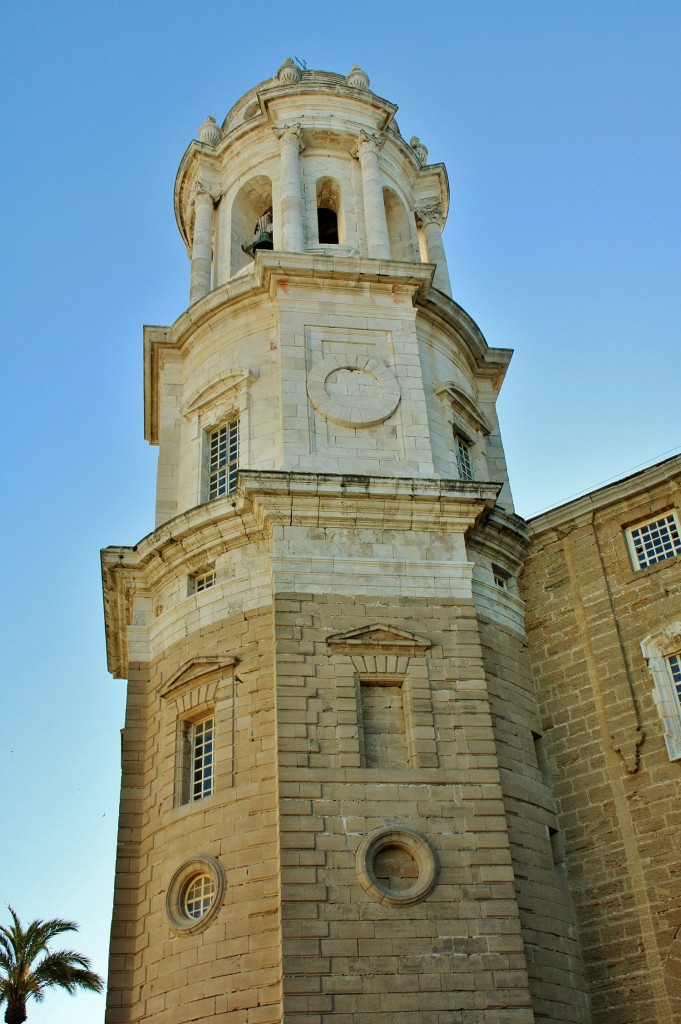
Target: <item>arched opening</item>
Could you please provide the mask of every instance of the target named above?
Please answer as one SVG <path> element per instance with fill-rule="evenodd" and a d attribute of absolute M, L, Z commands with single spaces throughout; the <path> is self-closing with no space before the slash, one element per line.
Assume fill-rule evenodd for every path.
<path fill-rule="evenodd" d="M 415 229 L 412 231 L 412 222 L 402 201 L 392 189 L 384 187 L 383 194 L 387 225 L 390 244 L 391 260 L 412 262 L 417 261 L 415 241 Z"/>
<path fill-rule="evenodd" d="M 262 248 L 273 249 L 272 192 L 271 178 L 261 175 L 249 180 L 238 192 L 232 205 L 231 221 L 230 278 L 250 264 L 257 250 Z"/>
<path fill-rule="evenodd" d="M 318 207 L 317 212 L 318 233 L 319 243 L 323 245 L 334 244 L 339 244 L 338 223 L 337 213 L 332 209 L 324 207 Z"/>
<path fill-rule="evenodd" d="M 344 231 L 340 184 L 337 180 L 329 177 L 319 178 L 316 184 L 316 199 L 318 239 L 320 245 L 334 245 L 343 244 Z"/>

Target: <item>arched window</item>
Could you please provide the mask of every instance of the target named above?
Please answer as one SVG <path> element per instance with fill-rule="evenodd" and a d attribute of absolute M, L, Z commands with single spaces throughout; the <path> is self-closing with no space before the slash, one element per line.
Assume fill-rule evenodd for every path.
<path fill-rule="evenodd" d="M 318 207 L 317 211 L 318 233 L 319 243 L 323 245 L 334 244 L 339 244 L 338 221 L 336 212 L 331 209 L 323 207 Z"/>
<path fill-rule="evenodd" d="M 272 197 L 272 183 L 268 177 L 260 175 L 251 179 L 243 185 L 235 197 L 231 209 L 231 236 L 229 277 L 232 277 L 242 269 L 250 264 L 257 248 L 273 248 Z"/>
<path fill-rule="evenodd" d="M 402 201 L 392 189 L 384 187 L 383 194 L 388 232 L 390 244 L 391 259 L 398 261 L 413 262 L 417 259 L 416 254 L 416 231 L 414 217 L 410 217 Z"/>
<path fill-rule="evenodd" d="M 670 760 L 681 760 L 681 622 L 676 621 L 666 628 L 648 636 L 641 644 L 641 649 L 653 677 L 653 697 L 663 725 L 664 737 Z"/>
<path fill-rule="evenodd" d="M 318 239 L 320 246 L 344 244 L 344 226 L 340 184 L 335 178 L 324 177 L 317 180 L 316 187 L 316 198 Z"/>

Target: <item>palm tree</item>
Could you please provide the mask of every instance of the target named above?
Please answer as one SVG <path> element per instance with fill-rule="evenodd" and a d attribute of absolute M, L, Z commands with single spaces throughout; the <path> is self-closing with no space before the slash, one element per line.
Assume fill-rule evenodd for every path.
<path fill-rule="evenodd" d="M 52 987 L 60 987 L 73 994 L 80 988 L 99 993 L 103 988 L 103 981 L 91 968 L 90 960 L 72 950 L 53 951 L 48 945 L 56 936 L 69 931 L 78 931 L 75 923 L 60 919 L 32 921 L 25 930 L 15 911 L 8 907 L 14 924 L 10 927 L 0 926 L 0 1006 L 6 1002 L 5 1024 L 22 1024 L 27 1019 L 26 1004 L 30 997 L 42 1002 L 46 990 Z"/>

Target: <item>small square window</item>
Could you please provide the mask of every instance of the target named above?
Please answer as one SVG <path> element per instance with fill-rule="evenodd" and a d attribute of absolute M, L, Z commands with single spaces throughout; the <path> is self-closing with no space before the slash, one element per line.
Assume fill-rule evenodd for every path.
<path fill-rule="evenodd" d="M 644 569 L 674 556 L 681 554 L 681 534 L 676 514 L 672 512 L 660 517 L 640 524 L 627 530 L 627 537 L 633 563 L 635 569 Z"/>
<path fill-rule="evenodd" d="M 499 566 L 493 565 L 492 568 L 494 584 L 501 589 L 505 590 L 509 589 L 509 574 Z"/>
<path fill-rule="evenodd" d="M 459 434 L 455 434 L 455 453 L 458 472 L 460 480 L 472 481 L 474 478 L 470 443 L 463 437 Z"/>
<path fill-rule="evenodd" d="M 197 593 L 202 592 L 214 586 L 216 582 L 216 573 L 214 569 L 191 578 L 192 588 L 192 592 Z"/>
<path fill-rule="evenodd" d="M 210 500 L 233 492 L 236 487 L 238 464 L 239 438 L 239 419 L 234 419 L 208 434 L 209 458 L 208 481 L 208 496 Z"/>

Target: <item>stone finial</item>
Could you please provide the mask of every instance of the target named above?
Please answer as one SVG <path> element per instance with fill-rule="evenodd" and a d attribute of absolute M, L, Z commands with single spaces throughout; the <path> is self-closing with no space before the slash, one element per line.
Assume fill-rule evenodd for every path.
<path fill-rule="evenodd" d="M 354 65 L 351 69 L 345 80 L 347 85 L 358 90 L 363 91 L 369 90 L 368 89 L 370 81 L 368 76 L 358 65 Z"/>
<path fill-rule="evenodd" d="M 300 68 L 296 65 L 291 57 L 287 57 L 279 69 L 276 76 L 282 85 L 294 85 L 301 81 L 302 74 Z"/>
<path fill-rule="evenodd" d="M 409 142 L 409 146 L 414 152 L 417 158 L 421 164 L 426 164 L 428 157 L 428 151 L 426 147 L 417 136 L 412 136 Z"/>
<path fill-rule="evenodd" d="M 199 138 L 201 142 L 214 147 L 217 145 L 222 137 L 222 131 L 212 116 L 208 116 L 198 129 Z"/>

